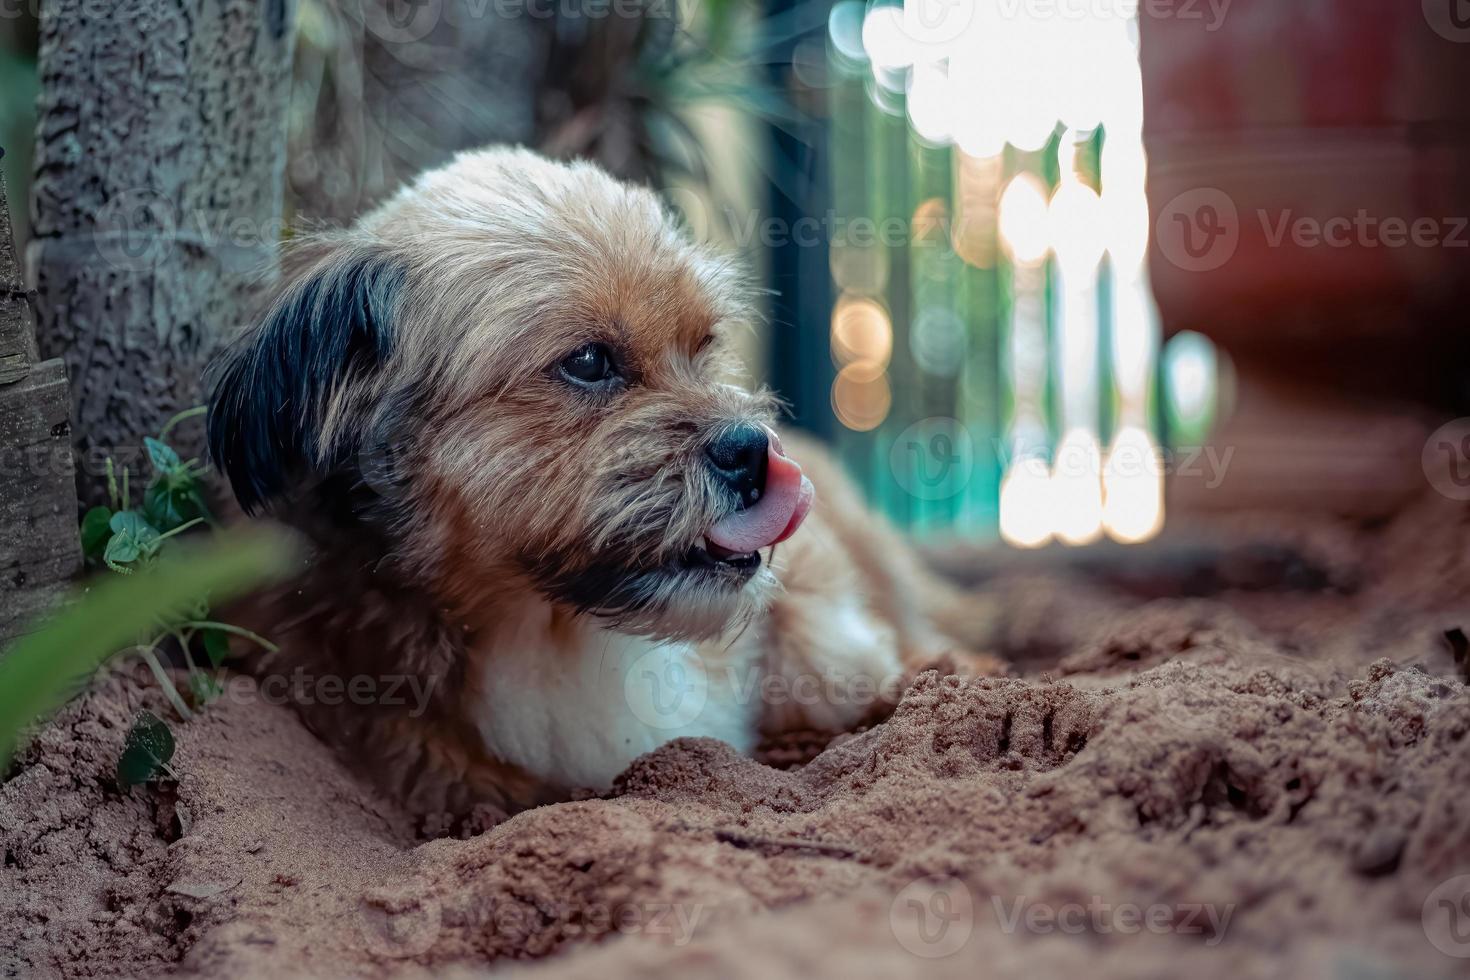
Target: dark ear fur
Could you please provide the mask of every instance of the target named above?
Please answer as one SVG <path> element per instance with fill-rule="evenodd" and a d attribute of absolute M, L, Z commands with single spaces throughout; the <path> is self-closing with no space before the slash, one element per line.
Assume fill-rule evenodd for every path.
<path fill-rule="evenodd" d="M 209 447 L 216 466 L 226 474 L 244 511 L 251 515 L 286 490 L 290 479 L 304 473 L 325 473 L 342 463 L 353 450 L 349 444 L 321 445 L 319 435 L 327 402 L 337 388 L 369 375 L 384 363 L 394 347 L 394 313 L 405 275 L 401 264 L 365 250 L 328 257 L 287 288 L 271 306 L 264 320 L 218 356 L 210 367 Z"/>

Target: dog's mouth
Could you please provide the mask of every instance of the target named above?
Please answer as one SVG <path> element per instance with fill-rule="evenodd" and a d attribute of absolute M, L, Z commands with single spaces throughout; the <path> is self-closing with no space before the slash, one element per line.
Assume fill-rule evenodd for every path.
<path fill-rule="evenodd" d="M 790 538 L 806 519 L 814 498 L 814 487 L 796 462 L 782 453 L 774 439 L 768 454 L 766 483 L 759 500 L 752 505 L 733 512 L 712 525 L 706 533 L 702 542 L 686 553 L 683 563 L 690 567 L 732 571 L 746 575 L 753 574 L 761 564 L 760 552 Z"/>
<path fill-rule="evenodd" d="M 679 559 L 678 564 L 681 570 L 731 574 L 737 577 L 748 578 L 758 570 L 762 562 L 760 551 L 736 552 L 725 549 L 706 540 L 703 544 L 692 547 Z"/>

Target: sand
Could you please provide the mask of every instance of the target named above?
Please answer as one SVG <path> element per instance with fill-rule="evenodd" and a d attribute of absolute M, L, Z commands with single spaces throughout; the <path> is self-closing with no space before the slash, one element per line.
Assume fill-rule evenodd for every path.
<path fill-rule="evenodd" d="M 1213 595 L 1175 595 L 1155 576 L 1146 587 L 1039 566 L 988 575 L 976 590 L 976 608 L 990 609 L 988 646 L 1015 663 L 1015 676 L 971 680 L 927 671 L 907 690 L 891 719 L 832 741 L 792 738 L 753 761 L 712 740 L 677 741 L 635 762 L 608 796 L 546 807 L 508 819 L 417 825 L 346 772 L 286 709 L 241 697 L 218 703 L 178 731 L 177 781 L 121 793 L 111 774 L 124 731 L 139 706 L 163 707 L 140 670 L 116 669 L 43 730 L 0 790 L 0 976 L 417 976 L 530 970 L 532 976 L 990 976 L 1330 977 L 1463 976 L 1470 965 L 1470 876 L 1470 801 L 1470 697 L 1445 630 L 1470 626 L 1470 517 L 1432 500 L 1382 528 L 1249 520 L 1215 532 L 1232 543 L 1267 540 L 1295 556 L 1281 573 L 1241 584 L 1216 576 Z"/>

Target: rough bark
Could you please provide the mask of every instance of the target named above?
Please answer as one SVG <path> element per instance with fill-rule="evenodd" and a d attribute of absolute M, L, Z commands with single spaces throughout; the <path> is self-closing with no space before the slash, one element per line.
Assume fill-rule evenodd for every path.
<path fill-rule="evenodd" d="M 87 470 L 109 453 L 123 463 L 140 456 L 140 442 L 175 412 L 201 401 L 200 371 L 211 353 L 233 332 L 262 271 L 269 271 L 278 235 L 295 0 L 49 0 L 42 10 L 39 63 L 41 79 L 30 268 L 38 293 L 40 352 L 64 358 L 71 378 L 76 447 Z M 177 434 L 184 453 L 198 452 L 203 435 L 198 428 Z M 79 486 L 86 499 L 100 495 L 99 481 L 83 478 Z"/>
<path fill-rule="evenodd" d="M 3 178 L 0 178 L 0 645 L 54 601 L 80 561 L 70 436 L 68 387 L 62 361 L 54 359 L 34 364 L 34 340 L 26 295 L 19 280 Z"/>

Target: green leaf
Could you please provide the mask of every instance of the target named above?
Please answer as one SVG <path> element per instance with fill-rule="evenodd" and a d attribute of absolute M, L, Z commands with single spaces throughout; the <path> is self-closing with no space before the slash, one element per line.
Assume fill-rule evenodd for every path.
<path fill-rule="evenodd" d="M 183 499 L 172 491 L 164 480 L 150 485 L 144 493 L 144 513 L 148 521 L 154 526 L 162 530 L 168 530 L 185 522 L 189 518 L 184 516 L 181 506 Z"/>
<path fill-rule="evenodd" d="M 175 750 L 174 736 L 166 723 L 151 712 L 146 710 L 139 713 L 127 735 L 122 753 L 117 764 L 117 781 L 124 788 L 148 782 L 162 774 L 173 757 Z"/>
<path fill-rule="evenodd" d="M 110 566 L 117 566 L 126 564 L 136 560 L 140 557 L 141 551 L 136 541 L 129 536 L 119 534 L 112 537 L 106 546 L 103 557 L 105 562 Z"/>
<path fill-rule="evenodd" d="M 209 520 L 211 516 L 204 502 L 200 483 L 196 474 L 191 471 L 187 463 L 162 475 L 147 488 L 144 497 L 144 514 L 152 525 L 162 531 L 167 531 L 196 518 Z"/>
<path fill-rule="evenodd" d="M 219 533 L 207 546 L 181 544 L 158 563 L 132 576 L 104 576 L 78 594 L 60 613 L 0 655 L 0 773 L 6 770 L 25 727 L 53 713 L 83 687 L 97 667 L 155 627 L 158 619 L 170 620 L 208 595 L 223 602 L 262 583 L 285 575 L 293 566 L 294 545 L 280 531 L 259 527 Z"/>
<path fill-rule="evenodd" d="M 113 514 L 109 523 L 113 536 L 104 552 L 104 561 L 113 569 L 144 557 L 150 558 L 158 552 L 160 533 L 135 511 L 124 510 Z"/>
<path fill-rule="evenodd" d="M 200 630 L 203 646 L 212 666 L 218 668 L 227 660 L 230 654 L 230 648 L 226 634 L 219 630 L 213 629 Z"/>
<path fill-rule="evenodd" d="M 158 440 L 150 437 L 145 437 L 144 442 L 150 459 L 156 472 L 161 476 L 177 469 L 181 466 L 181 459 L 173 448 Z"/>
<path fill-rule="evenodd" d="M 99 557 L 112 534 L 110 526 L 112 512 L 107 506 L 96 506 L 87 511 L 81 522 L 80 533 L 84 554 L 90 557 Z"/>

